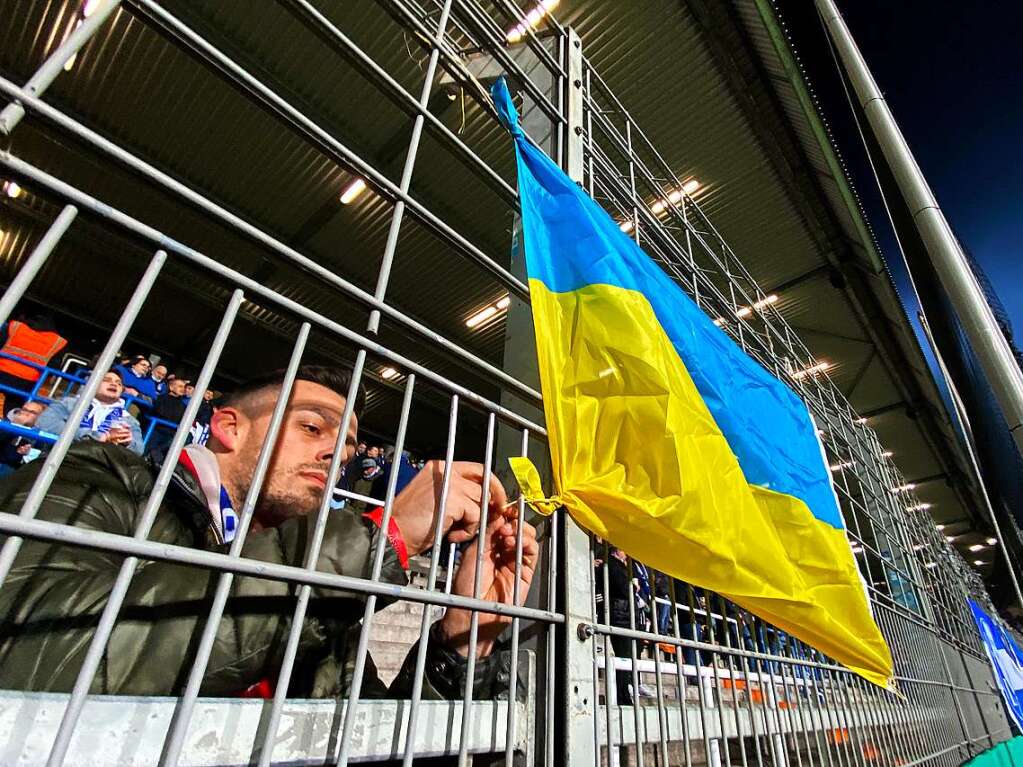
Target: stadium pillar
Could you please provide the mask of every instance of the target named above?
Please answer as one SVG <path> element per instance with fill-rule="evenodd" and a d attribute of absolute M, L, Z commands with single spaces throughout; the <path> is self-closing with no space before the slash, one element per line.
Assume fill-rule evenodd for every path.
<path fill-rule="evenodd" d="M 932 192 L 850 32 L 833 0 L 815 0 L 816 4 L 854 91 L 859 104 L 894 176 L 934 268 L 990 384 L 1018 450 L 1023 454 L 1023 373 L 1016 361 L 961 247 Z"/>

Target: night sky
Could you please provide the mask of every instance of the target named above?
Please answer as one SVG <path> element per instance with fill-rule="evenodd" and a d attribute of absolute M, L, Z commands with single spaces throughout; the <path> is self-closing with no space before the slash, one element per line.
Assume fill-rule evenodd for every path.
<path fill-rule="evenodd" d="M 1023 4 L 1013 1 L 980 0 L 970 3 L 941 0 L 836 0 L 885 97 L 952 226 L 989 275 L 1012 320 L 1017 341 L 1023 336 Z M 852 167 L 853 177 L 911 314 L 916 310 L 897 262 L 898 250 L 891 234 L 823 36 L 823 29 L 809 0 L 789 0 L 780 5 L 813 84 L 821 93 L 824 111 L 837 134 L 838 146 Z"/>

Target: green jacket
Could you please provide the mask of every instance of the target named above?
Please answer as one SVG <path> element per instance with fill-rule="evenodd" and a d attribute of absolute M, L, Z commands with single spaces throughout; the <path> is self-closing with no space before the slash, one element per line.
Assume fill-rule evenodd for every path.
<path fill-rule="evenodd" d="M 26 539 L 0 595 L 0 688 L 42 691 L 70 691 L 124 557 L 117 554 Z M 160 561 L 140 561 L 90 692 L 135 695 L 174 695 L 184 688 L 219 573 Z M 156 467 L 121 447 L 86 440 L 71 447 L 36 518 L 131 537 L 154 485 Z M 265 679 L 275 684 L 295 606 L 295 585 L 236 575 L 200 693 L 205 696 L 234 696 Z M 289 697 L 325 697 L 346 695 L 365 603 L 362 595 L 315 588 L 303 627 Z M 147 539 L 173 545 L 227 551 L 227 545 L 220 543 L 193 475 L 178 467 Z M 316 569 L 368 579 L 379 531 L 374 523 L 354 512 L 332 512 L 328 521 Z M 293 518 L 276 528 L 248 534 L 241 554 L 247 558 L 302 567 L 312 534 L 315 516 Z M 430 641 L 423 692 L 425 698 L 459 697 L 465 664 L 459 656 Z M 44 461 L 40 460 L 0 480 L 0 512 L 18 513 Z M 365 697 L 406 696 L 411 687 L 415 647 L 389 690 L 380 681 L 368 657 L 362 692 Z M 491 697 L 503 664 L 491 657 L 477 667 L 476 697 Z M 381 580 L 406 586 L 408 577 L 391 546 L 387 545 Z"/>

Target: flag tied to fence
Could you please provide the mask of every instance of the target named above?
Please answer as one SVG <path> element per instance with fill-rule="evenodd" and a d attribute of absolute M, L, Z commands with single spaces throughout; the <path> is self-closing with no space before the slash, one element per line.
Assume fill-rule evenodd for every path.
<path fill-rule="evenodd" d="M 523 240 L 556 497 L 579 524 L 657 570 L 718 593 L 820 651 L 877 685 L 887 686 L 892 675 L 892 656 L 875 622 L 851 548 L 820 440 L 806 405 L 790 389 L 747 355 L 621 230 L 616 222 L 522 133 L 506 83 L 501 78 L 491 90 L 498 112 L 515 141 Z M 533 502 L 543 496 L 536 471 L 529 471 L 521 459 L 514 472 L 525 480 L 524 495 Z"/>

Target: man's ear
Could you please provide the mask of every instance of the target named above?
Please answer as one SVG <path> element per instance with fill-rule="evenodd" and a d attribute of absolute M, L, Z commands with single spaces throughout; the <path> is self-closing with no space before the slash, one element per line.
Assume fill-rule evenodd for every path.
<path fill-rule="evenodd" d="M 210 436 L 228 452 L 235 452 L 244 438 L 248 425 L 248 419 L 235 407 L 215 408 L 210 423 Z"/>

